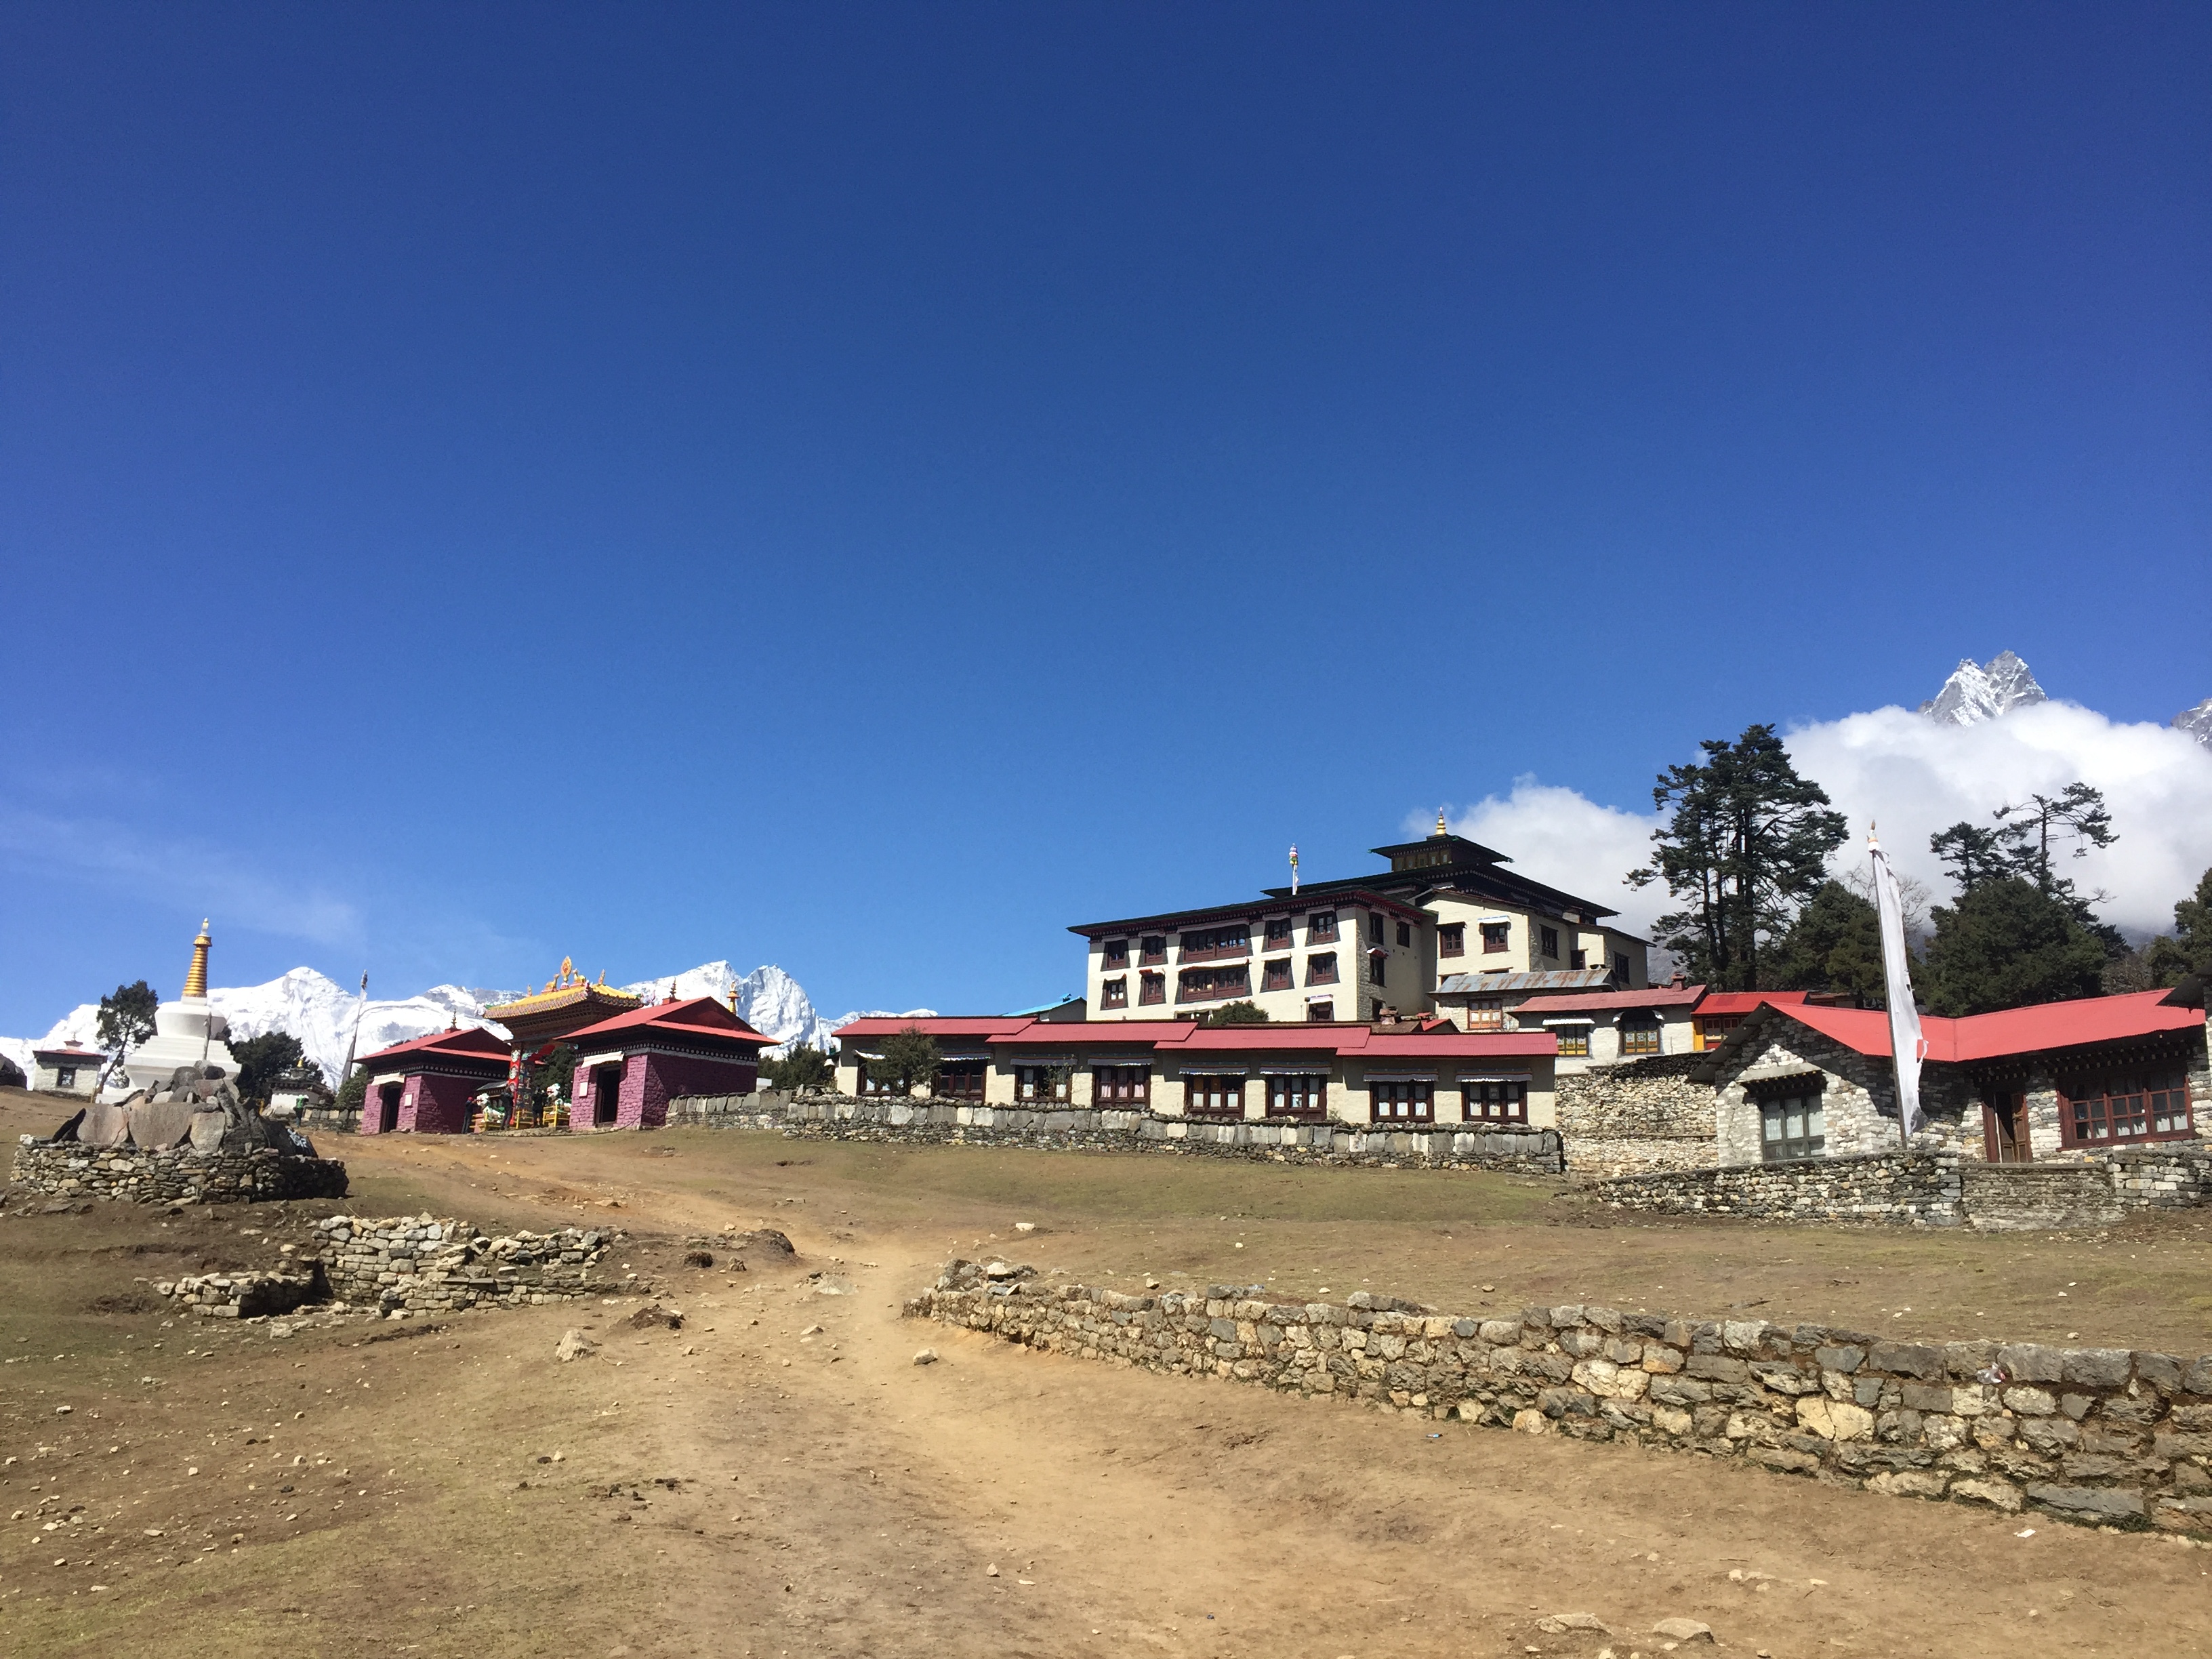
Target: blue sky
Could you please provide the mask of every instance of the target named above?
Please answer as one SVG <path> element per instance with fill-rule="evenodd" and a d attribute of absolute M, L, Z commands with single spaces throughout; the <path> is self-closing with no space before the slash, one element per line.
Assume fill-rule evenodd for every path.
<path fill-rule="evenodd" d="M 40 1031 L 65 1007 L 142 974 L 173 994 L 194 924 L 216 916 L 218 981 L 246 984 L 303 962 L 383 991 L 544 979 L 564 953 L 619 981 L 715 958 L 783 963 L 823 1005 L 1002 1009 L 1079 983 L 1071 922 L 1238 896 L 1279 880 L 1293 839 L 1312 878 L 1352 873 L 1416 811 L 1504 793 L 1522 775 L 1640 811 L 1655 770 L 1752 721 L 1808 722 L 1930 695 L 1959 656 L 2018 649 L 2048 685 L 2122 720 L 2160 720 L 2206 695 L 2212 15 L 2201 8 L 1347 7 L 12 7 L 0 23 L 0 545 L 12 618 L 0 726 L 0 1030 Z"/>

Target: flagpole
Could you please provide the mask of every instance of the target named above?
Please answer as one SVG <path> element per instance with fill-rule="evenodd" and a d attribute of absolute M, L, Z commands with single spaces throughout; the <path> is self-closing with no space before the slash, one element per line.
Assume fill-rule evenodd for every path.
<path fill-rule="evenodd" d="M 1918 1081 L 1926 1047 L 1910 976 L 1910 959 L 1904 936 L 1902 895 L 1875 834 L 1875 826 L 1870 823 L 1868 846 L 1881 939 L 1894 1083 L 1899 1109 L 1901 1156 L 1909 1158 L 1912 1129 L 1919 1116 Z"/>
<path fill-rule="evenodd" d="M 365 970 L 362 976 L 356 1017 L 337 1087 L 343 1088 L 352 1067 L 356 1049 L 359 1029 L 365 1012 L 366 994 L 369 975 Z"/>

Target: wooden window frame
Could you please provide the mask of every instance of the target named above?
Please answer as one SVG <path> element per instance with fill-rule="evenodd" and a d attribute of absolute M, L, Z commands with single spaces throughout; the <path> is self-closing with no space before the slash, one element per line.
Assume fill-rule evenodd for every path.
<path fill-rule="evenodd" d="M 1124 974 L 1102 981 L 1100 1005 L 1103 1010 L 1125 1008 L 1128 1006 L 1127 977 Z"/>
<path fill-rule="evenodd" d="M 1294 968 L 1291 959 L 1288 956 L 1265 961 L 1262 965 L 1262 979 L 1261 988 L 1262 992 L 1285 991 L 1294 989 Z"/>
<path fill-rule="evenodd" d="M 1540 927 L 1538 935 L 1540 956 L 1544 960 L 1559 960 L 1559 930 L 1553 927 Z"/>
<path fill-rule="evenodd" d="M 1656 1055 L 1663 1051 L 1663 1024 L 1656 1020 L 1622 1021 L 1620 1024 L 1620 1053 L 1624 1055 Z"/>
<path fill-rule="evenodd" d="M 1385 945 L 1383 928 L 1385 921 L 1382 912 L 1368 911 L 1366 915 L 1366 941 L 1370 948 L 1383 948 Z"/>
<path fill-rule="evenodd" d="M 1412 926 L 1410 922 L 1401 920 L 1397 923 L 1396 934 L 1397 944 L 1400 948 L 1411 948 L 1413 944 Z"/>
<path fill-rule="evenodd" d="M 1548 1028 L 1555 1037 L 1557 1054 L 1560 1057 L 1588 1057 L 1590 1052 L 1590 1037 L 1592 1027 L 1589 1024 L 1553 1026 Z"/>
<path fill-rule="evenodd" d="M 2124 1064 L 2062 1082 L 2057 1090 L 2062 1145 L 2069 1149 L 2087 1149 L 2194 1139 L 2193 1100 L 2185 1063 L 2179 1061 Z M 2177 1127 L 2172 1108 L 2178 1095 L 2179 1109 Z M 2136 1085 L 2115 1093 L 2115 1085 Z"/>
<path fill-rule="evenodd" d="M 1825 1107 L 1823 1086 L 1817 1085 L 1764 1093 L 1752 1102 L 1759 1115 L 1761 1160 L 1764 1164 L 1803 1161 L 1825 1156 Z M 1818 1132 L 1808 1128 L 1794 1138 L 1783 1132 L 1770 1135 L 1767 1126 L 1773 1121 L 1785 1132 L 1790 1107 L 1797 1105 L 1808 1119 L 1816 1113 L 1821 1120 Z"/>
<path fill-rule="evenodd" d="M 1366 954 L 1368 970 L 1367 984 L 1388 988 L 1387 967 L 1389 954 L 1387 949 L 1380 947 L 1370 947 Z"/>
<path fill-rule="evenodd" d="M 1510 952 L 1511 924 L 1508 922 L 1487 922 L 1478 924 L 1483 954 L 1498 954 Z"/>
<path fill-rule="evenodd" d="M 1334 999 L 1316 1002 L 1310 1001 L 1307 1005 L 1307 1019 L 1309 1023 L 1334 1023 Z"/>
<path fill-rule="evenodd" d="M 1506 1030 L 1506 1015 L 1503 996 L 1483 998 L 1470 998 L 1465 1010 L 1468 1031 Z"/>
<path fill-rule="evenodd" d="M 1108 971 L 1121 971 L 1128 966 L 1128 940 L 1125 939 L 1106 940 L 1102 946 L 1102 958 L 1103 968 Z"/>
<path fill-rule="evenodd" d="M 1380 1124 L 1433 1123 L 1435 1085 L 1430 1081 L 1395 1079 L 1370 1080 L 1366 1084 L 1370 1097 L 1370 1122 Z"/>
<path fill-rule="evenodd" d="M 1139 959 L 1140 965 L 1164 965 L 1167 960 L 1167 939 L 1164 934 L 1143 935 L 1139 941 Z"/>
<path fill-rule="evenodd" d="M 1522 1080 L 1504 1079 L 1463 1081 L 1461 1085 L 1462 1120 L 1469 1123 L 1528 1123 L 1528 1083 Z"/>
<path fill-rule="evenodd" d="M 1093 1066 L 1093 1106 L 1116 1109 L 1149 1106 L 1149 1085 L 1152 1069 L 1147 1066 Z"/>
<path fill-rule="evenodd" d="M 1462 921 L 1438 926 L 1437 932 L 1438 957 L 1458 957 L 1465 955 L 1465 925 Z"/>
<path fill-rule="evenodd" d="M 1185 1115 L 1231 1121 L 1244 1117 L 1244 1088 L 1248 1078 L 1243 1073 L 1186 1073 L 1183 1078 Z"/>
<path fill-rule="evenodd" d="M 1321 1121 L 1327 1117 L 1328 1075 L 1323 1073 L 1267 1076 L 1263 1080 L 1267 1090 L 1266 1116 L 1273 1121 Z"/>
<path fill-rule="evenodd" d="M 1339 939 L 1338 914 L 1332 909 L 1311 913 L 1307 919 L 1307 943 L 1309 946 L 1318 944 L 1334 943 Z"/>
<path fill-rule="evenodd" d="M 1241 922 L 1208 928 L 1184 930 L 1178 936 L 1178 962 L 1185 963 L 1244 958 L 1253 955 L 1249 924 Z M 1193 945 L 1193 939 L 1206 942 Z"/>
<path fill-rule="evenodd" d="M 1291 948 L 1293 931 L 1291 920 L 1288 917 L 1269 918 L 1264 921 L 1262 933 L 1262 949 L 1269 951 L 1286 950 Z"/>
<path fill-rule="evenodd" d="M 1019 1103 L 1067 1104 L 1072 1099 L 1072 1070 L 1042 1063 L 1016 1066 L 1016 1101 Z M 1056 1070 L 1065 1073 L 1056 1079 L 1051 1075 Z M 1052 1091 L 1048 1095 L 1040 1091 L 1048 1088 Z"/>
<path fill-rule="evenodd" d="M 1178 1005 L 1248 998 L 1251 995 L 1249 970 L 1248 965 L 1234 969 L 1185 969 L 1179 973 L 1176 1000 Z"/>
<path fill-rule="evenodd" d="M 1336 951 L 1329 951 L 1308 956 L 1306 959 L 1305 985 L 1310 986 L 1338 984 L 1340 981 Z"/>
<path fill-rule="evenodd" d="M 1166 976 L 1164 973 L 1141 972 L 1139 975 L 1139 1006 L 1164 1006 L 1167 998 Z"/>
<path fill-rule="evenodd" d="M 969 1103 L 980 1103 L 985 1099 L 988 1090 L 988 1060 L 962 1060 L 942 1061 L 932 1091 L 933 1099 L 956 1101 Z M 962 1079 L 958 1087 L 948 1087 L 948 1080 L 956 1078 Z M 967 1079 L 973 1079 L 972 1090 L 968 1086 Z"/>

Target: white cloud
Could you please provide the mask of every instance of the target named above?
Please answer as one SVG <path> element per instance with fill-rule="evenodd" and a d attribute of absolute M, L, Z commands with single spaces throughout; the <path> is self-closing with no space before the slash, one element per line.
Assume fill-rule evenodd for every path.
<path fill-rule="evenodd" d="M 1884 846 L 1899 868 L 1928 882 L 1941 903 L 1953 890 L 1927 846 L 1931 834 L 1962 819 L 1986 824 L 1994 808 L 2037 791 L 2050 795 L 2078 778 L 2103 791 L 2119 841 L 2065 866 L 2085 890 L 2102 889 L 2112 896 L 2101 913 L 2130 933 L 2170 931 L 2174 901 L 2188 895 L 2212 861 L 2212 750 L 2168 726 L 2119 723 L 2078 705 L 2055 702 L 2030 707 L 1972 727 L 1941 726 L 1896 706 L 1790 730 L 1785 739 L 1800 770 L 1822 785 L 1851 826 L 1838 863 L 1861 859 L 1869 823 L 1879 823 Z M 1642 933 L 1668 903 L 1662 889 L 1627 890 L 1622 874 L 1647 860 L 1656 816 L 1598 804 L 1572 789 L 1518 777 L 1506 797 L 1489 796 L 1454 817 L 1454 830 L 1510 854 L 1516 871 L 1619 909 L 1622 924 Z"/>

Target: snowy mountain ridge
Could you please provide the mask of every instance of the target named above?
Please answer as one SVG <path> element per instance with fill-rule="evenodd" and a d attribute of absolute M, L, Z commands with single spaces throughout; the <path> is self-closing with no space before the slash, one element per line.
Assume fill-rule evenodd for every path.
<path fill-rule="evenodd" d="M 404 999 L 360 1001 L 356 994 L 304 965 L 260 986 L 210 988 L 210 1002 L 229 1023 L 232 1036 L 242 1041 L 278 1030 L 299 1039 L 305 1052 L 335 1087 L 350 1043 L 356 1057 L 454 1025 L 484 1028 L 505 1039 L 507 1030 L 485 1017 L 485 1009 L 525 993 L 441 984 Z M 734 989 L 739 1017 L 778 1042 L 775 1054 L 795 1041 L 828 1051 L 836 1028 L 862 1017 L 927 1017 L 934 1011 L 855 1011 L 834 1020 L 821 1017 L 795 979 L 771 963 L 739 976 L 725 960 L 623 988 L 655 1000 L 668 995 L 672 982 L 678 997 L 712 996 L 726 1005 Z M 96 1047 L 98 1006 L 86 1003 L 70 1012 L 41 1038 L 0 1038 L 0 1052 L 30 1073 L 32 1049 L 70 1042 Z"/>
<path fill-rule="evenodd" d="M 2049 700 L 2026 663 L 2010 650 L 2003 651 L 1984 665 L 1978 665 L 1970 659 L 1962 659 L 1935 698 L 1920 704 L 1918 712 L 1940 723 L 1969 726 Z"/>

